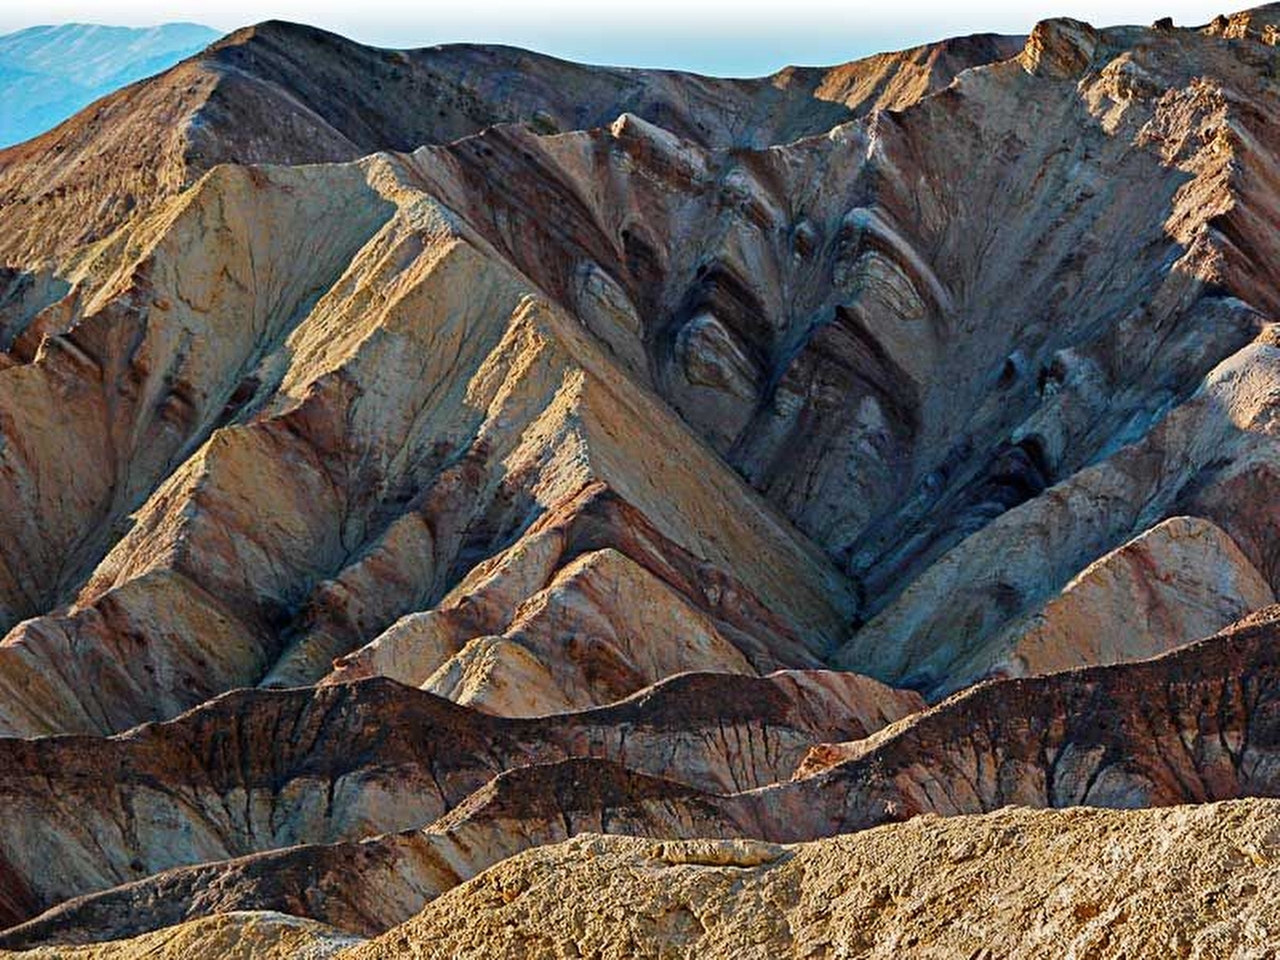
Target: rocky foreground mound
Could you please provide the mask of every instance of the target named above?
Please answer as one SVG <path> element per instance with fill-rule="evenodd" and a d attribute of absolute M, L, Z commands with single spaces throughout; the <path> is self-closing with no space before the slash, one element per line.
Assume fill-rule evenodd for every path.
<path fill-rule="evenodd" d="M 366 944 L 320 924 L 272 913 L 228 913 L 131 939 L 78 948 L 47 948 L 0 956 L 108 960 L 137 958 L 298 957 L 565 960 L 582 956 L 715 958 L 963 956 L 1220 957 L 1267 956 L 1280 932 L 1280 801 L 1255 800 L 1141 811 L 1075 810 L 1043 812 L 1014 807 L 980 817 L 926 818 L 791 847 L 739 840 L 654 841 L 590 834 L 518 855 L 436 900 L 413 920 Z"/>
<path fill-rule="evenodd" d="M 1275 946 L 1280 905 L 1280 803 L 1250 801 L 1162 810 L 1038 812 L 1015 808 L 981 817 L 923 819 L 788 848 L 743 841 L 653 842 L 592 835 L 520 855 L 436 901 L 417 918 L 378 940 L 342 955 L 354 958 L 435 957 L 473 958 L 668 957 L 704 958 L 966 956 L 1177 956 L 1216 957 L 1261 955 Z"/>
<path fill-rule="evenodd" d="M 1040 23 L 1028 38 L 968 37 L 843 65 L 744 81 L 582 66 L 494 46 L 377 51 L 310 28 L 273 22 L 245 30 L 0 157 L 0 949 L 108 956 L 323 955 L 351 948 L 378 956 L 921 955 L 1252 955 L 1280 937 L 1267 891 L 1280 783 L 1280 211 L 1280 5 L 1189 28 Z"/>

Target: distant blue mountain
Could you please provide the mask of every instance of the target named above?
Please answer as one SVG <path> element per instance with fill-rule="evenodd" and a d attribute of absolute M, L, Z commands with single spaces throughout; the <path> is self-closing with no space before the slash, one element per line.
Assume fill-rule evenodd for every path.
<path fill-rule="evenodd" d="M 56 125 L 96 99 L 124 85 L 163 70 L 203 48 L 221 35 L 217 31 L 196 24 L 176 23 L 146 28 L 117 27 L 75 23 L 50 26 L 39 26 L 0 36 L 0 147 L 30 139 Z"/>

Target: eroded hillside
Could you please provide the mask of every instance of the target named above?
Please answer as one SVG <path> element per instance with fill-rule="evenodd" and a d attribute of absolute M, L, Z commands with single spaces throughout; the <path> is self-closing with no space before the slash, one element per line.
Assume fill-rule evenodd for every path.
<path fill-rule="evenodd" d="M 965 874 L 937 867 L 953 847 L 1022 891 L 964 937 L 1005 943 L 1061 863 L 1104 888 L 1129 869 L 1098 846 L 1132 831 L 1124 856 L 1167 878 L 1230 832 L 1272 842 L 1280 820 L 1262 797 L 1278 796 L 1280 388 L 1280 203 L 1276 4 L 1193 28 L 1041 23 L 1028 38 L 972 36 L 826 69 L 795 68 L 752 81 L 582 66 L 502 47 L 382 51 L 276 21 L 241 31 L 0 158 L 0 799 L 0 947 L 95 943 L 84 956 L 189 955 L 206 941 L 250 956 L 329 955 L 371 938 L 355 955 L 646 955 L 665 941 L 692 955 L 823 955 L 895 956 L 962 945 L 929 923 L 978 908 Z M 1120 924 L 1100 956 L 1173 940 L 1208 956 L 1265 942 L 1265 852 L 1213 862 L 1230 898 L 1201 911 L 1134 921 L 1152 906 L 1137 892 L 1058 893 L 1023 956 Z M 654 877 L 644 890 L 621 881 L 591 909 L 655 912 L 655 926 L 611 927 L 593 913 L 560 924 L 563 901 L 521 878 L 537 870 L 592 888 L 605 868 Z M 812 873 L 843 884 L 886 843 L 907 851 L 847 904 L 851 933 L 807 914 Z M 1174 812 L 1049 813 L 1080 805 Z"/>

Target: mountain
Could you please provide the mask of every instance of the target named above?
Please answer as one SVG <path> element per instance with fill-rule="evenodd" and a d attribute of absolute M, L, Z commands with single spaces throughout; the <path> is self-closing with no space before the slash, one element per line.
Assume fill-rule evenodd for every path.
<path fill-rule="evenodd" d="M 1279 793 L 1280 385 L 1280 136 L 1280 3 L 1194 26 L 1111 27 L 1050 19 L 1022 38 L 975 35 L 844 64 L 744 80 L 578 65 L 511 48 L 473 45 L 379 51 L 309 27 L 272 21 L 240 31 L 0 156 L 0 889 L 0 951 L 187 956 L 211 943 L 247 956 L 819 955 L 1040 955 L 1068 941 L 1092 955 L 1247 952 L 1265 939 L 1267 865 L 1280 853 Z M 1175 889 L 1197 906 L 1171 910 L 1150 892 Z"/>
<path fill-rule="evenodd" d="M 152 82 L 125 89 L 0 161 L 0 196 L 6 204 L 38 205 L 21 219 L 23 228 L 40 231 L 39 239 L 6 238 L 0 256 L 26 261 L 99 236 L 141 207 L 147 210 L 219 164 L 296 164 L 354 160 L 381 150 L 409 151 L 424 144 L 448 143 L 504 123 L 528 123 L 540 134 L 606 127 L 626 111 L 707 146 L 760 146 L 818 133 L 875 108 L 903 104 L 946 85 L 960 69 L 1016 53 L 1016 41 L 994 36 L 965 38 L 827 69 L 789 68 L 774 76 L 747 81 L 706 78 L 670 72 L 587 67 L 512 48 L 458 45 L 411 51 L 377 50 L 317 29 L 274 21 L 236 32 Z"/>
<path fill-rule="evenodd" d="M 0 36 L 0 147 L 24 141 L 51 128 L 101 97 L 137 80 L 160 72 L 205 47 L 219 36 L 217 31 L 196 24 L 173 23 L 147 28 L 134 28 L 73 23 L 33 27 Z"/>

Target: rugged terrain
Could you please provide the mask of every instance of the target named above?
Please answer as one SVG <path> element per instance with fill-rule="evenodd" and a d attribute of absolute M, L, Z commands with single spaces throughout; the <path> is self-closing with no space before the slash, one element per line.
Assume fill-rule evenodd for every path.
<path fill-rule="evenodd" d="M 165 73 L 109 96 L 43 136 L 0 156 L 0 912 L 0 948 L 89 956 L 330 954 L 488 956 L 1043 954 L 1067 938 L 1084 954 L 1244 955 L 1273 940 L 1266 890 L 1280 795 L 1280 344 L 1273 321 L 1280 306 L 1280 5 L 1190 28 L 1041 23 L 1026 39 L 976 35 L 848 64 L 745 80 L 581 66 L 497 46 L 380 51 L 277 21 L 237 32 Z M 1173 911 L 1153 891 L 1177 887 L 1196 905 Z"/>

